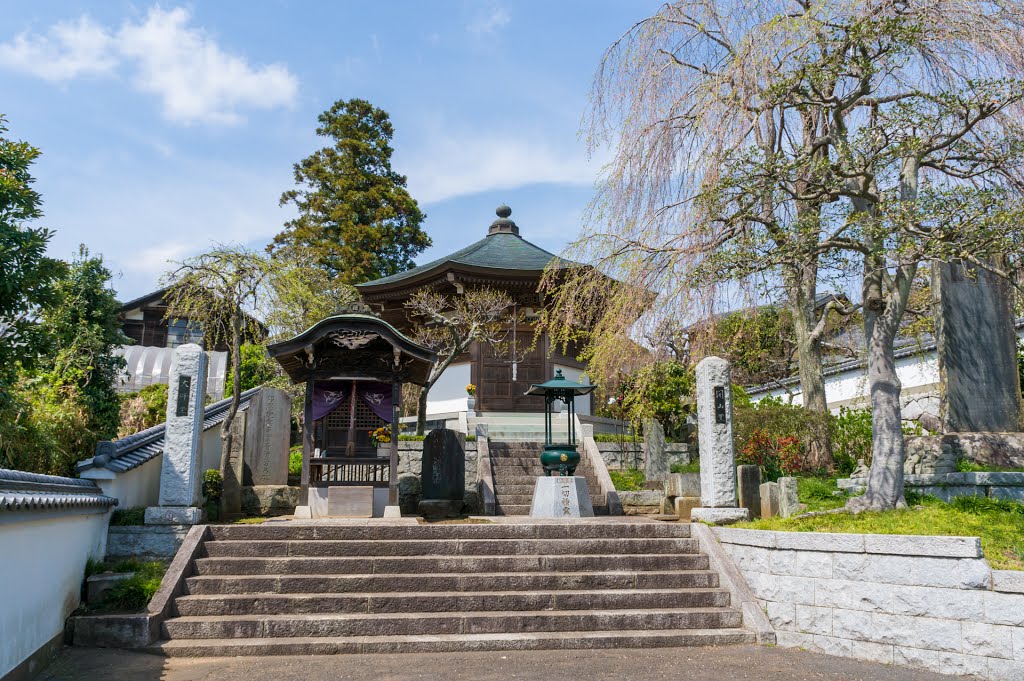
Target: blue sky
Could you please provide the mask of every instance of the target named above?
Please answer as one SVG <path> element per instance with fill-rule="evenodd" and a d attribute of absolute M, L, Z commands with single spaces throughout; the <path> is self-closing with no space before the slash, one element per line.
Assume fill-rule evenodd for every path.
<path fill-rule="evenodd" d="M 38 145 L 44 154 L 34 170 L 46 213 L 43 223 L 56 231 L 50 252 L 68 259 L 81 243 L 104 255 L 122 301 L 153 290 L 168 261 L 201 252 L 215 242 L 264 246 L 292 213 L 277 204 L 282 191 L 292 186 L 291 165 L 321 145 L 315 135 L 316 116 L 337 99 L 363 97 L 389 112 L 396 128 L 394 168 L 408 176 L 410 192 L 420 202 L 434 246 L 419 258 L 420 263 L 464 246 L 485 234 L 496 205 L 507 201 L 524 237 L 557 253 L 577 233 L 601 163 L 588 157 L 580 132 L 591 82 L 602 51 L 637 20 L 657 10 L 657 2 L 587 0 L 323 2 L 225 0 L 179 4 L 107 1 L 91 3 L 0 1 L 0 112 L 8 116 L 9 136 Z"/>

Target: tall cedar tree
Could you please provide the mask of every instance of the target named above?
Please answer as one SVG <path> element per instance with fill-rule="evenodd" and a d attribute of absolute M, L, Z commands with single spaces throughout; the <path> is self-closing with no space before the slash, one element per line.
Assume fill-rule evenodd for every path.
<path fill-rule="evenodd" d="M 406 189 L 406 177 L 395 172 L 391 166 L 393 128 L 387 113 L 364 100 L 338 101 L 319 117 L 318 135 L 333 140 L 333 145 L 320 149 L 293 167 L 297 188 L 282 193 L 281 205 L 292 203 L 299 211 L 299 216 L 288 223 L 267 248 L 272 254 L 297 249 L 311 255 L 315 264 L 343 284 L 356 284 L 398 273 L 413 266 L 413 258 L 431 245 L 431 240 L 420 226 L 425 217 Z"/>

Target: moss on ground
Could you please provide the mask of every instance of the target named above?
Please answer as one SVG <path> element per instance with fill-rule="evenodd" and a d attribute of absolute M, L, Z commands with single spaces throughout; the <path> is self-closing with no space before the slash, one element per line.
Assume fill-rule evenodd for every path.
<path fill-rule="evenodd" d="M 636 469 L 625 469 L 621 470 L 610 470 L 609 475 L 614 486 L 617 491 L 641 491 L 645 489 L 645 477 L 644 472 Z"/>

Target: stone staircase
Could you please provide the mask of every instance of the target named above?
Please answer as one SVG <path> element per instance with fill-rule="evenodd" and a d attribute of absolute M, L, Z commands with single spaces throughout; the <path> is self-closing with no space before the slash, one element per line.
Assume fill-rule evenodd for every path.
<path fill-rule="evenodd" d="M 690 646 L 754 642 L 754 634 L 742 628 L 742 617 L 699 548 L 687 524 L 597 521 L 571 523 L 440 525 L 377 525 L 285 524 L 211 526 L 184 587 L 153 651 L 171 656 L 222 656 Z"/>
<path fill-rule="evenodd" d="M 528 516 L 531 510 L 532 498 L 536 478 L 545 474 L 539 458 L 544 443 L 516 441 L 498 441 L 490 440 L 489 446 L 496 498 L 495 515 L 509 515 Z M 595 473 L 584 458 L 576 470 L 576 475 L 586 477 L 591 500 L 596 515 L 608 515 L 607 501 L 600 493 L 600 487 Z"/>

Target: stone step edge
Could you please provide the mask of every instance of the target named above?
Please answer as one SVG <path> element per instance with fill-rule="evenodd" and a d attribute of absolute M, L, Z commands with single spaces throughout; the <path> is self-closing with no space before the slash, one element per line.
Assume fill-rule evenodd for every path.
<path fill-rule="evenodd" d="M 349 578 L 356 579 L 374 578 L 385 579 L 435 578 L 439 577 L 476 578 L 481 576 L 492 577 L 522 577 L 547 576 L 546 573 L 530 572 L 489 572 L 484 575 L 474 574 L 444 572 L 444 573 L 282 573 L 231 575 L 191 575 L 185 580 L 249 579 Z M 566 571 L 559 571 L 556 576 L 565 577 L 580 577 L 598 575 L 631 576 L 648 575 L 697 575 L 718 574 L 716 570 L 706 569 L 654 570 L 636 570 Z"/>
<path fill-rule="evenodd" d="M 550 596 L 569 595 L 576 596 L 593 595 L 598 596 L 608 594 L 616 595 L 655 594 L 667 595 L 676 594 L 699 594 L 728 592 L 722 587 L 680 587 L 669 589 L 650 588 L 596 589 L 569 589 L 517 590 L 509 591 L 505 590 L 442 592 L 331 592 L 287 593 L 267 592 L 248 594 L 227 593 L 223 594 L 189 594 L 176 597 L 176 601 L 238 600 L 256 598 L 274 598 L 283 600 L 321 598 L 328 599 L 357 598 L 392 598 L 405 599 L 450 597 L 454 596 L 471 598 L 491 596 L 495 597 L 524 596 Z"/>
<path fill-rule="evenodd" d="M 297 561 L 302 560 L 407 560 L 472 560 L 510 558 L 524 559 L 531 558 L 618 558 L 629 557 L 636 558 L 659 557 L 687 557 L 705 555 L 695 549 L 694 552 L 649 553 L 552 554 L 476 554 L 462 555 L 440 554 L 428 554 L 405 556 L 395 556 L 389 555 L 379 556 L 225 556 L 196 558 L 195 561 L 232 561 L 277 560 Z"/>
<path fill-rule="evenodd" d="M 375 653 L 454 652 L 465 650 L 524 650 L 602 648 L 677 647 L 748 644 L 754 642 L 754 633 L 738 628 L 716 629 L 677 629 L 655 630 L 478 634 L 449 634 L 343 637 L 262 638 L 246 639 L 180 639 L 161 641 L 145 650 L 170 657 L 196 657 L 262 655 L 364 654 Z"/>

